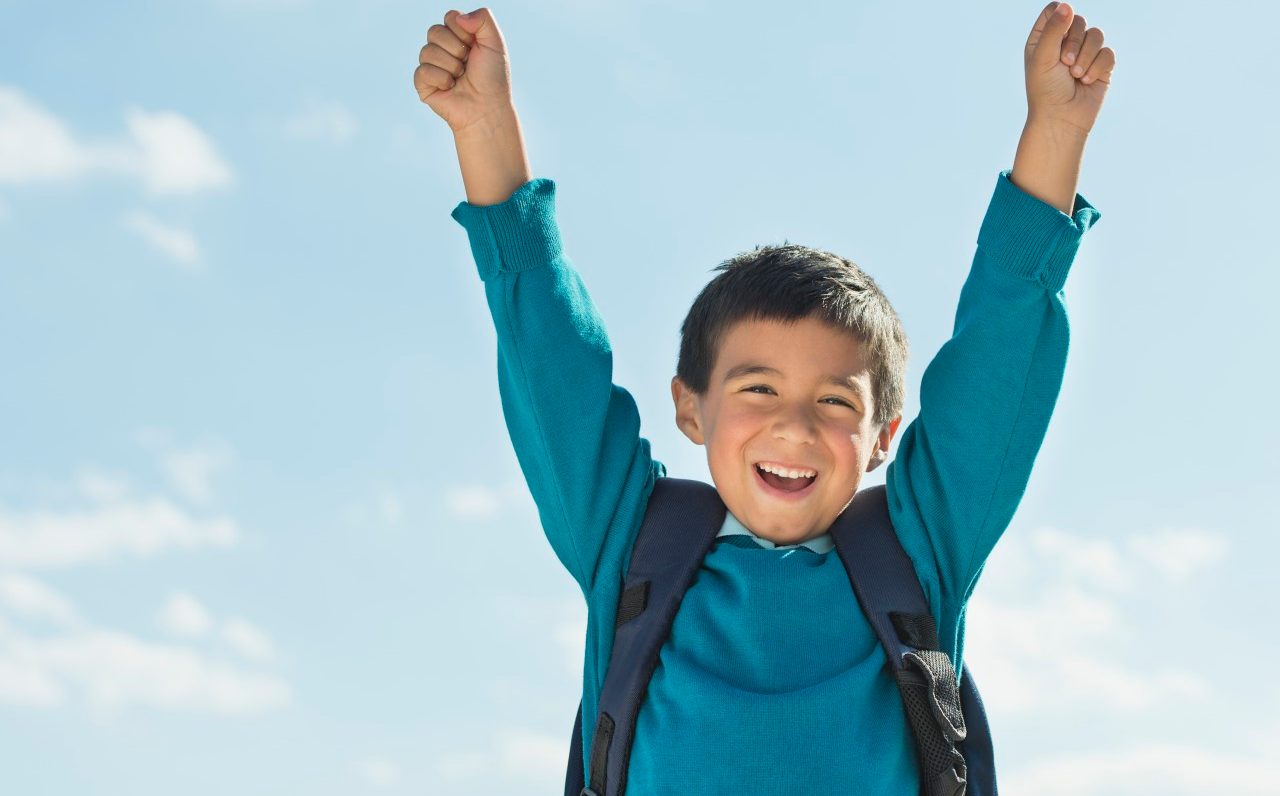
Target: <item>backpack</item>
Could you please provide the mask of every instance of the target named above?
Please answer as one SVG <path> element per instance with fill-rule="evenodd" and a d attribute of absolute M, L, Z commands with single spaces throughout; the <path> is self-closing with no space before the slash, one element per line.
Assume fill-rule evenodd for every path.
<path fill-rule="evenodd" d="M 963 666 L 959 686 L 951 658 L 940 648 L 935 622 L 913 568 L 891 524 L 884 485 L 861 489 L 829 530 L 860 605 L 879 638 L 886 655 L 886 674 L 896 680 L 916 746 L 922 796 L 996 796 L 993 751 L 986 715 L 971 673 Z M 633 549 L 618 608 L 613 647 L 601 695 L 590 752 L 589 785 L 584 780 L 581 701 L 575 720 L 566 776 L 565 796 L 624 796 L 635 721 L 680 602 L 722 526 L 727 509 L 713 486 L 696 480 L 658 477 Z"/>

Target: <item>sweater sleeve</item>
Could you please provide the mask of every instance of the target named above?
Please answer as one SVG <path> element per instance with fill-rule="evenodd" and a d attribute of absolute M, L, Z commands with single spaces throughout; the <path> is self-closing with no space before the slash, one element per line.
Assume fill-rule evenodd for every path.
<path fill-rule="evenodd" d="M 656 477 L 665 476 L 665 466 L 651 459 L 649 441 L 639 435 L 640 417 L 632 394 L 612 382 L 612 353 L 605 326 L 581 278 L 564 253 L 555 214 L 555 182 L 538 177 L 523 184 L 504 202 L 486 207 L 463 201 L 450 214 L 466 231 L 496 330 L 498 384 L 503 412 L 513 446 L 552 549 L 589 598 L 604 565 L 617 581 L 631 541 L 627 535 L 641 516 Z"/>
<path fill-rule="evenodd" d="M 898 452 L 885 473 L 891 516 L 940 620 L 941 638 L 963 638 L 962 611 L 986 559 L 1013 516 L 1025 490 L 1061 386 L 1068 350 L 1068 320 L 1063 285 L 1084 234 L 1102 215 L 1078 193 L 1072 217 L 1015 186 L 1008 170 L 1001 171 L 977 238 L 977 250 L 959 298 L 952 336 L 929 363 L 922 377 L 919 414 L 901 435 Z"/>

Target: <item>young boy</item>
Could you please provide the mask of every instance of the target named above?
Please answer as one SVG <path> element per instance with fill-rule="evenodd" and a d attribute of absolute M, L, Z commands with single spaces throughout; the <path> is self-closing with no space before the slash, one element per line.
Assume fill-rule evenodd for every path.
<path fill-rule="evenodd" d="M 671 383 L 677 425 L 694 443 L 705 446 L 714 485 L 727 508 L 725 523 L 679 608 L 637 718 L 627 778 L 628 794 L 689 793 L 907 794 L 919 789 L 914 746 L 894 681 L 885 675 L 883 651 L 854 598 L 827 531 L 852 499 L 864 473 L 882 465 L 902 419 L 907 341 L 892 306 L 873 280 L 847 259 L 806 246 L 760 247 L 729 260 L 696 299 L 683 325 L 677 372 Z M 1075 190 L 1082 153 L 1114 68 L 1114 54 L 1067 4 L 1049 3 L 1038 16 L 1025 48 L 1028 114 L 1012 171 L 1000 171 L 958 307 L 954 333 L 923 373 L 920 415 L 906 428 L 885 477 L 891 519 L 930 603 L 944 647 L 960 671 L 965 607 L 984 562 L 1018 506 L 1059 391 L 1069 342 L 1063 286 L 1083 234 L 1101 214 Z M 421 97 L 453 129 L 467 197 L 451 214 L 466 229 L 497 332 L 500 396 L 512 442 L 553 550 L 581 587 L 589 607 L 582 702 L 582 748 L 590 749 L 600 690 L 609 663 L 620 587 L 650 494 L 667 469 L 651 456 L 632 395 L 611 381 L 611 351 L 603 322 L 563 248 L 554 214 L 555 182 L 531 176 L 512 99 L 506 45 L 492 13 L 483 7 L 466 17 L 452 11 L 430 29 L 413 79 Z"/>

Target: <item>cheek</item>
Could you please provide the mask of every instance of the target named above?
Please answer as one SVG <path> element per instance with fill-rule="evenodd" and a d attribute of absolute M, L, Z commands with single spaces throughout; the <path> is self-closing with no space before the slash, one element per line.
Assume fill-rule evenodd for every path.
<path fill-rule="evenodd" d="M 855 422 L 841 420 L 832 422 L 826 429 L 823 436 L 829 449 L 838 460 L 847 466 L 855 466 L 859 453 L 868 447 L 870 443 L 866 434 Z"/>
<path fill-rule="evenodd" d="M 711 459 L 729 466 L 741 461 L 746 447 L 767 427 L 761 414 L 741 407 L 725 407 L 717 415 L 713 424 L 707 427 L 707 439 Z"/>

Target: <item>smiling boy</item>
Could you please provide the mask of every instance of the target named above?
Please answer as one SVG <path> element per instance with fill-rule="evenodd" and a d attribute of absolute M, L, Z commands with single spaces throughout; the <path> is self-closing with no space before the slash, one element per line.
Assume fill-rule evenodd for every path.
<path fill-rule="evenodd" d="M 920 788 L 913 743 L 882 651 L 834 555 L 828 529 L 857 493 L 863 475 L 883 463 L 902 418 L 907 341 L 892 305 L 868 274 L 839 255 L 799 245 L 763 246 L 728 260 L 695 300 L 681 329 L 680 355 L 671 389 L 678 428 L 706 451 L 714 486 L 727 509 L 723 527 L 679 607 L 638 713 L 624 788 L 628 794 L 697 793 L 905 794 Z M 960 671 L 966 604 L 989 553 L 1017 510 L 1061 386 L 1069 337 L 1063 287 L 1083 235 L 1102 215 L 1075 190 L 1082 154 L 1115 63 L 1114 54 L 1067 4 L 1050 3 L 1039 15 L 1024 48 L 1029 112 L 1012 169 L 998 173 L 970 272 L 960 294 L 953 333 L 923 372 L 919 416 L 905 429 L 885 478 L 890 517 L 924 590 L 945 650 Z M 552 549 L 581 587 L 588 606 L 580 740 L 590 750 L 600 690 L 608 667 L 623 575 L 650 496 L 667 468 L 651 456 L 632 395 L 612 381 L 612 354 L 603 322 L 564 250 L 554 215 L 555 182 L 531 176 L 512 99 L 506 46 L 493 15 L 483 7 L 466 18 L 452 11 L 430 30 L 413 80 L 421 96 L 453 129 L 467 196 L 451 214 L 466 230 L 497 333 L 499 392 L 512 442 Z"/>
<path fill-rule="evenodd" d="M 798 544 L 823 535 L 852 499 L 863 474 L 883 462 L 902 416 L 878 422 L 868 355 L 857 338 L 819 317 L 809 316 L 791 322 L 775 319 L 737 321 L 722 337 L 709 380 L 695 389 L 685 384 L 689 376 L 672 378 L 677 424 L 693 443 L 706 446 L 709 467 L 716 489 L 738 523 L 778 545 Z M 893 315 L 903 350 L 905 341 Z M 847 273 L 835 276 L 849 281 Z"/>

